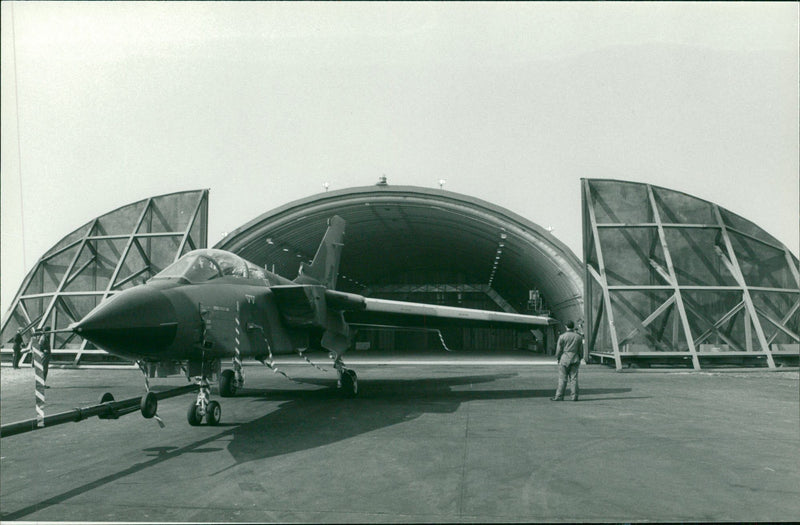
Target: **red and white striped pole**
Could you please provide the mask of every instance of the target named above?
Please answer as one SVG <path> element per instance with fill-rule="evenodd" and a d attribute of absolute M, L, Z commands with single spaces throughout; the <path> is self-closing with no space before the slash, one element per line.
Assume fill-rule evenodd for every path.
<path fill-rule="evenodd" d="M 241 311 L 240 304 L 237 300 L 236 307 L 237 311 L 235 321 L 235 341 L 233 363 L 235 374 L 235 378 L 236 386 L 239 387 L 244 383 L 244 379 L 240 348 L 241 324 Z"/>
<path fill-rule="evenodd" d="M 39 347 L 39 343 L 32 345 L 33 358 L 35 378 L 35 386 L 37 422 L 37 427 L 44 427 L 45 386 L 43 358 L 43 353 Z"/>

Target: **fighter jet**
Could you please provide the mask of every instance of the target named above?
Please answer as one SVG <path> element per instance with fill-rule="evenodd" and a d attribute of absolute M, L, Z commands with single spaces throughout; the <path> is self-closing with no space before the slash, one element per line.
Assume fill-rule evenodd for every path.
<path fill-rule="evenodd" d="M 302 263 L 297 278 L 290 280 L 268 271 L 230 252 L 214 249 L 197 249 L 186 254 L 145 283 L 109 297 L 69 329 L 112 354 L 138 362 L 145 373 L 147 364 L 166 367 L 177 364 L 183 368 L 188 378 L 199 385 L 197 398 L 189 407 L 187 417 L 190 425 L 218 424 L 221 416 L 221 404 L 210 399 L 210 382 L 217 380 L 221 397 L 232 397 L 244 384 L 241 362 L 245 358 L 254 358 L 270 366 L 274 355 L 301 353 L 310 348 L 321 348 L 328 351 L 338 375 L 337 387 L 348 397 L 358 394 L 357 374 L 341 360 L 352 343 L 351 326 L 368 324 L 372 326 L 420 326 L 428 329 L 451 325 L 482 325 L 527 328 L 549 325 L 554 320 L 545 317 L 377 299 L 335 290 L 345 231 L 345 220 L 333 215 L 312 263 Z M 150 393 L 142 397 L 142 415 L 153 418 L 157 408 L 156 395 Z M 222 362 L 231 363 L 231 368 L 222 369 Z"/>

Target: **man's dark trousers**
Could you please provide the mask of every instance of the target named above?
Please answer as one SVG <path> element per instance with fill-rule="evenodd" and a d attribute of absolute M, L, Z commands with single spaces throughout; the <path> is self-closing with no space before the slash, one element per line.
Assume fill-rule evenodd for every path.
<path fill-rule="evenodd" d="M 557 390 L 555 397 L 562 400 L 566 384 L 569 383 L 573 401 L 578 399 L 578 374 L 580 365 L 580 361 L 567 365 L 559 365 L 559 374 Z"/>

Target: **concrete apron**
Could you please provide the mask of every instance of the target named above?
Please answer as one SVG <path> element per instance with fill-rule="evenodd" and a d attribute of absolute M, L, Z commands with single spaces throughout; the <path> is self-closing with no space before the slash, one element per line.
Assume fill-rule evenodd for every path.
<path fill-rule="evenodd" d="M 92 419 L 2 439 L 0 466 L 0 517 L 4 520 L 149 521 L 408 522 L 710 520 L 765 521 L 794 520 L 800 513 L 797 372 L 621 374 L 597 365 L 581 366 L 581 402 L 550 402 L 557 379 L 555 366 L 503 365 L 448 366 L 446 365 L 358 366 L 360 396 L 344 400 L 333 388 L 337 376 L 306 365 L 284 365 L 293 382 L 269 371 L 246 367 L 247 387 L 235 398 L 212 397 L 222 403 L 222 425 L 190 427 L 185 418 L 191 395 L 162 401 L 158 410 L 167 428 L 133 414 L 111 422 Z M 144 392 L 141 373 L 131 370 L 55 370 L 48 376 L 47 414 L 95 403 L 106 390 L 123 399 Z M 31 369 L 3 370 L 0 415 L 4 424 L 33 416 L 33 375 Z M 153 390 L 185 385 L 183 377 L 150 380 Z"/>

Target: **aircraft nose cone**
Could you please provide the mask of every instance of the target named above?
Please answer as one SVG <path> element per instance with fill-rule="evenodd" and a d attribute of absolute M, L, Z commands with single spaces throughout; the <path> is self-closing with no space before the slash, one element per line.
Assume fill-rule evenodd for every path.
<path fill-rule="evenodd" d="M 133 358 L 156 354 L 165 349 L 173 342 L 177 328 L 177 315 L 170 301 L 162 292 L 145 285 L 121 292 L 100 304 L 79 322 L 70 326 L 74 332 L 110 353 Z"/>

